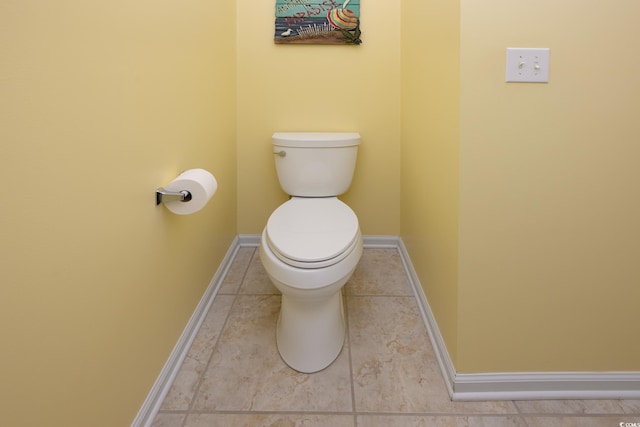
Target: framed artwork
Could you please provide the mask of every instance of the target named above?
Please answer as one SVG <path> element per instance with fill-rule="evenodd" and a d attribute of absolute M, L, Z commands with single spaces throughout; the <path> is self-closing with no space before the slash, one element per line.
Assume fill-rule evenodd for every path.
<path fill-rule="evenodd" d="M 342 4 L 332 0 L 276 0 L 275 34 L 274 42 L 278 44 L 338 44 L 357 45 L 361 44 L 360 17 L 360 0 L 345 0 Z"/>

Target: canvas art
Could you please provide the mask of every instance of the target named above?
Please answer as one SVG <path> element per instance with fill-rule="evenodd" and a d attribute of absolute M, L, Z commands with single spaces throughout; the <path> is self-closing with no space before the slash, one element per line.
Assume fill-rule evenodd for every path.
<path fill-rule="evenodd" d="M 360 17 L 360 0 L 345 0 L 344 2 L 331 0 L 276 0 L 275 36 L 274 41 L 279 44 L 342 44 L 357 45 L 361 44 Z"/>

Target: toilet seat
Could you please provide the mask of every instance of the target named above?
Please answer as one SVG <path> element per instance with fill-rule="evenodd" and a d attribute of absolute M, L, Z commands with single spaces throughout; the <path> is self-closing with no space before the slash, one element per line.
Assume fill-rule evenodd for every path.
<path fill-rule="evenodd" d="M 358 219 L 354 212 L 345 204 L 336 197 L 320 198 L 303 198 L 293 197 L 275 210 L 269 218 L 265 231 L 267 243 L 276 257 L 290 266 L 305 269 L 323 268 L 337 263 L 349 255 L 357 245 L 360 233 Z"/>

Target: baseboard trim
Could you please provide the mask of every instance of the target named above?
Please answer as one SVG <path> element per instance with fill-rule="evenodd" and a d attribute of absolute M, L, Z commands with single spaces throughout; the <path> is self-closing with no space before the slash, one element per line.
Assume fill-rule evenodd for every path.
<path fill-rule="evenodd" d="M 526 373 L 491 373 L 457 374 L 455 380 L 453 400 L 465 401 L 486 400 L 513 400 L 568 399 L 640 399 L 640 372 L 528 372 Z"/>
<path fill-rule="evenodd" d="M 367 236 L 363 236 L 363 246 L 366 248 L 397 248 L 399 239 L 397 236 L 377 235 L 371 235 Z M 260 243 L 261 235 L 257 234 L 240 234 L 238 237 L 239 246 L 244 247 L 258 247 Z"/>
<path fill-rule="evenodd" d="M 426 328 L 442 374 L 449 394 L 453 399 L 455 388 L 456 372 L 432 311 L 430 307 L 410 258 L 407 250 L 402 239 L 398 237 L 398 249 L 418 306 L 422 318 Z"/>
<path fill-rule="evenodd" d="M 363 238 L 363 244 L 364 248 L 398 248 L 399 242 L 399 236 L 375 235 L 364 235 Z"/>
<path fill-rule="evenodd" d="M 260 243 L 260 238 L 262 237 L 258 234 L 239 234 L 238 237 L 239 246 L 244 247 L 258 247 Z"/>
<path fill-rule="evenodd" d="M 150 427 L 158 412 L 162 403 L 168 392 L 201 326 L 205 319 L 213 301 L 236 256 L 239 249 L 242 245 L 240 236 L 236 236 L 212 279 L 169 357 L 149 393 L 137 415 L 131 425 L 133 427 Z"/>
<path fill-rule="evenodd" d="M 518 400 L 567 399 L 640 399 L 640 372 L 538 372 L 516 373 L 479 373 L 465 374 L 457 373 L 455 369 L 435 319 L 402 239 L 398 237 L 398 248 L 430 339 L 435 351 L 438 362 L 451 398 L 456 401 Z"/>

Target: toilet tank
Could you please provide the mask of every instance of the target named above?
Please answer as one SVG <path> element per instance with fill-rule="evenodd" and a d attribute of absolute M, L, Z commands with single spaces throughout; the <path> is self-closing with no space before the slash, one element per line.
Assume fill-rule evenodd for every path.
<path fill-rule="evenodd" d="M 347 191 L 351 184 L 354 173 L 360 136 L 358 133 L 337 132 L 279 132 L 273 134 L 272 139 L 276 170 L 281 187 L 288 195 L 302 197 L 329 197 L 341 195 Z"/>

